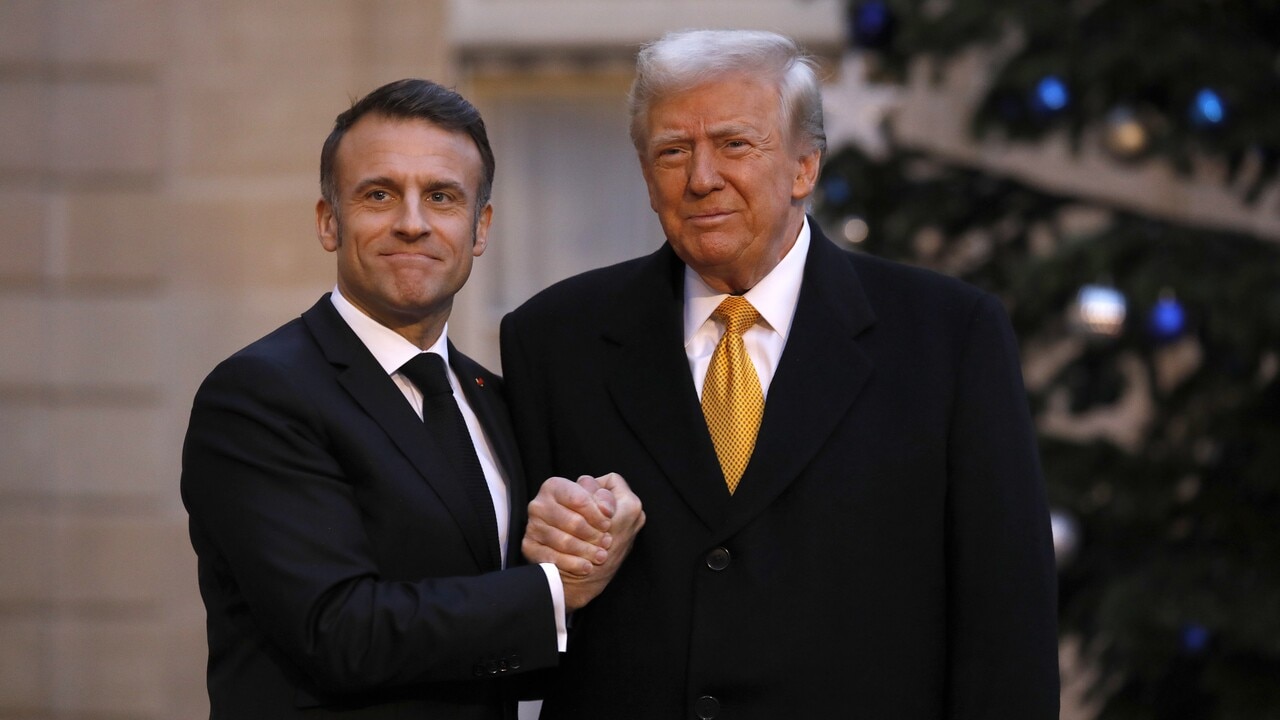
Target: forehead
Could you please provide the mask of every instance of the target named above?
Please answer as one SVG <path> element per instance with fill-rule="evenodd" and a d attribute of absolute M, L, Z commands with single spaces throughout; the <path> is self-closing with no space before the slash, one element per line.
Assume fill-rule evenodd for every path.
<path fill-rule="evenodd" d="M 482 172 L 482 162 L 479 151 L 471 137 L 461 130 L 448 130 L 423 119 L 390 117 L 371 113 L 356 121 L 341 140 L 335 156 L 335 171 L 340 183 L 356 183 L 367 177 L 382 176 L 393 177 L 426 175 L 451 178 L 460 181 L 477 182 Z"/>
<path fill-rule="evenodd" d="M 647 124 L 650 138 L 662 133 L 710 130 L 723 125 L 741 125 L 767 132 L 777 129 L 781 123 L 781 101 L 777 85 L 769 80 L 742 73 L 735 73 L 666 94 L 654 100 L 649 109 Z"/>

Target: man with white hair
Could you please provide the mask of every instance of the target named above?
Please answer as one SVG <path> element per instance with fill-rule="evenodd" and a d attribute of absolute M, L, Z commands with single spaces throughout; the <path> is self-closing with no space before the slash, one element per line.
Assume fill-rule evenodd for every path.
<path fill-rule="evenodd" d="M 838 249 L 805 213 L 825 147 L 819 86 L 813 65 L 788 38 L 763 31 L 692 31 L 672 34 L 642 49 L 631 97 L 632 139 L 667 243 L 651 255 L 565 280 L 536 296 L 502 322 L 503 365 L 528 479 L 621 473 L 643 503 L 647 523 L 613 582 L 593 603 L 575 614 L 559 682 L 544 706 L 543 718 L 862 718 L 902 720 L 1049 720 L 1058 714 L 1055 578 L 1047 506 L 1014 339 L 999 299 L 947 277 Z M 610 528 L 575 511 L 592 506 L 588 490 L 552 478 L 533 501 L 523 550 L 529 558 L 589 576 Z"/>

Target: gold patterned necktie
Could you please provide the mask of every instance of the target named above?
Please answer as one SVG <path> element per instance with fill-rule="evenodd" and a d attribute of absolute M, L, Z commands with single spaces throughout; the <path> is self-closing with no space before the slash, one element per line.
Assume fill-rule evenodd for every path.
<path fill-rule="evenodd" d="M 764 408 L 764 399 L 757 373 L 745 348 L 743 334 L 759 320 L 760 314 L 744 297 L 730 296 L 721 303 L 713 314 L 724 321 L 726 329 L 715 349 L 706 374 L 702 396 L 702 409 L 730 494 L 734 493 L 753 451 Z"/>

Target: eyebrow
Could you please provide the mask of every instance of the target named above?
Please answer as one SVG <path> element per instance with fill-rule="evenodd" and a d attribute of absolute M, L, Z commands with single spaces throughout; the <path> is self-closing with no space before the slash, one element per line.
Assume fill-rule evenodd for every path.
<path fill-rule="evenodd" d="M 752 125 L 742 122 L 726 122 L 710 127 L 708 134 L 711 138 L 716 139 L 738 135 L 761 136 L 760 131 Z M 678 142 L 687 141 L 689 134 L 683 131 L 671 131 L 654 134 L 650 140 L 650 145 L 655 146 Z"/>
<path fill-rule="evenodd" d="M 687 138 L 687 134 L 682 132 L 665 132 L 652 135 L 649 139 L 648 145 L 652 147 L 683 141 Z"/>
<path fill-rule="evenodd" d="M 747 123 L 735 122 L 726 122 L 712 127 L 708 134 L 714 138 L 719 138 L 736 135 L 752 135 L 757 136 L 761 134 L 757 128 Z"/>
<path fill-rule="evenodd" d="M 353 194 L 359 194 L 372 187 L 381 186 L 397 186 L 397 183 L 387 176 L 379 176 L 362 179 L 353 188 Z"/>

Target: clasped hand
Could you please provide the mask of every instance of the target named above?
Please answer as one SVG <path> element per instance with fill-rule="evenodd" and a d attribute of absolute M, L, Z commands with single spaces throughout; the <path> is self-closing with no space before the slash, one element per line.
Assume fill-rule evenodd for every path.
<path fill-rule="evenodd" d="M 598 596 L 615 574 L 630 550 L 636 534 L 644 524 L 645 516 L 640 501 L 619 474 L 611 473 L 600 477 L 582 476 L 575 482 L 559 477 L 548 478 L 529 507 L 529 519 L 522 546 L 523 555 L 532 563 L 555 563 L 563 582 L 567 609 L 571 611 L 579 609 Z"/>

